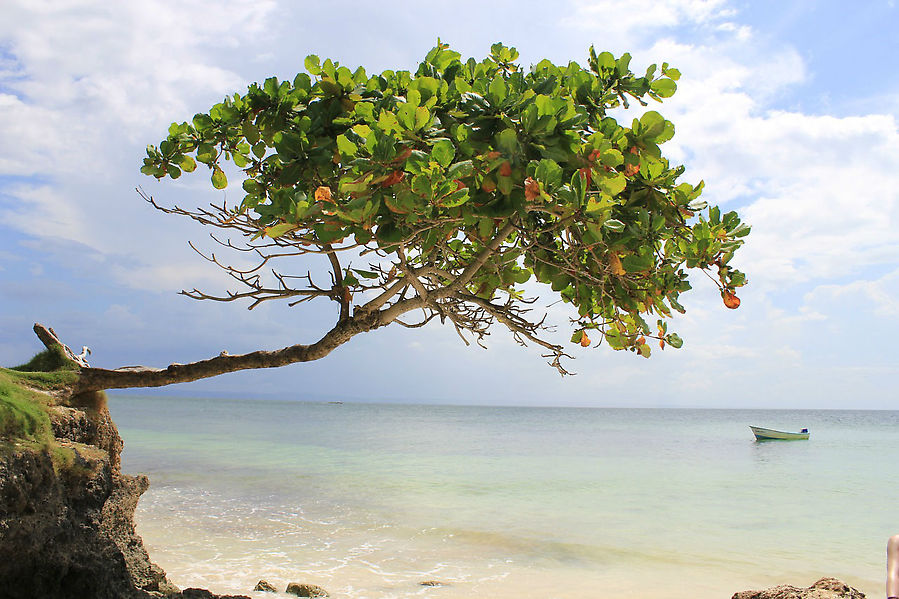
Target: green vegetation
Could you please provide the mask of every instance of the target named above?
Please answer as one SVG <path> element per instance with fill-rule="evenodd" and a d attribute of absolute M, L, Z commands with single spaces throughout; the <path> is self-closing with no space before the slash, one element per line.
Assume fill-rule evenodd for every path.
<path fill-rule="evenodd" d="M 65 389 L 77 380 L 79 366 L 67 358 L 61 346 L 56 346 L 39 353 L 25 364 L 8 369 L 0 368 L 0 372 L 7 378 L 24 386 L 49 392 L 57 391 Z"/>
<path fill-rule="evenodd" d="M 11 368 L 11 370 L 26 372 L 39 372 L 46 373 L 62 371 L 77 371 L 78 367 L 74 362 L 67 357 L 62 346 L 55 345 L 51 348 L 43 351 L 37 354 L 25 364 Z"/>
<path fill-rule="evenodd" d="M 214 227 L 237 230 L 262 259 L 258 269 L 241 271 L 217 262 L 249 290 L 214 297 L 195 289 L 184 294 L 199 299 L 226 301 L 248 299 L 251 308 L 268 299 L 283 298 L 296 303 L 320 297 L 339 303 L 341 322 L 381 307 L 387 324 L 399 314 L 423 309 L 427 320 L 436 317 L 481 339 L 497 321 L 509 328 L 518 340 L 536 342 L 549 350 L 556 366 L 564 350 L 538 337 L 543 321 L 526 317 L 532 303 L 523 295 L 525 282 L 537 281 L 572 308 L 572 342 L 588 347 L 593 331 L 612 348 L 650 356 L 649 336 L 677 349 L 683 341 L 666 326 L 672 311 L 683 312 L 678 296 L 689 289 L 687 269 L 707 271 L 729 309 L 740 305 L 734 291 L 747 282 L 744 274 L 728 265 L 750 229 L 735 212 L 725 212 L 698 199 L 704 186 L 680 180 L 686 169 L 664 158 L 660 146 L 674 136 L 674 124 L 652 109 L 622 126 L 608 111 L 636 103 L 661 102 L 675 93 L 680 72 L 665 63 L 634 73 L 630 56 L 590 50 L 586 66 L 542 61 L 526 70 L 516 64 L 517 50 L 495 43 L 484 60 L 466 59 L 439 41 L 415 71 L 391 70 L 372 75 L 309 55 L 305 70 L 290 81 L 269 78 L 193 117 L 192 122 L 172 123 L 166 140 L 149 148 L 141 172 L 157 178 L 176 178 L 205 164 L 216 190 L 229 186 L 223 163 L 230 160 L 241 173 L 242 198 L 236 204 L 193 211 L 155 207 Z M 329 260 L 332 282 L 313 281 L 307 263 L 294 263 L 295 276 L 276 274 L 272 285 L 257 275 L 279 258 L 293 260 L 300 256 Z M 369 259 L 368 269 L 353 268 L 336 260 L 339 253 L 349 260 Z"/>
<path fill-rule="evenodd" d="M 0 369 L 0 438 L 7 439 L 20 439 L 41 444 L 49 443 L 54 439 L 47 410 L 50 397 L 42 393 L 25 388 L 22 384 L 9 375 L 10 370 Z"/>
<path fill-rule="evenodd" d="M 66 358 L 60 346 L 37 354 L 26 364 L 9 369 L 0 368 L 0 456 L 18 447 L 49 451 L 55 469 L 67 471 L 77 467 L 76 455 L 72 449 L 58 445 L 53 434 L 48 408 L 53 404 L 53 398 L 42 391 L 53 391 L 63 389 L 77 378 L 77 365 Z"/>

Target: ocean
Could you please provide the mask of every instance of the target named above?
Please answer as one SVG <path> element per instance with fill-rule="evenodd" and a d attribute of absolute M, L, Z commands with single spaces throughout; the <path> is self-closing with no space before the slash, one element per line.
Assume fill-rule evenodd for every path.
<path fill-rule="evenodd" d="M 824 575 L 840 578 L 874 598 L 883 594 L 886 540 L 899 530 L 899 513 L 895 501 L 899 479 L 899 412 L 482 407 L 181 398 L 111 394 L 110 408 L 124 440 L 123 471 L 148 474 L 152 485 L 140 501 L 135 520 L 151 556 L 178 586 L 272 598 L 278 595 L 251 592 L 257 581 L 264 578 L 283 591 L 289 582 L 318 584 L 335 596 L 359 599 L 456 598 L 677 599 L 729 598 L 736 591 L 788 584 L 807 587 Z M 809 441 L 755 442 L 749 424 L 785 430 L 811 429 Z M 421 586 L 424 581 L 441 581 L 443 586 Z"/>

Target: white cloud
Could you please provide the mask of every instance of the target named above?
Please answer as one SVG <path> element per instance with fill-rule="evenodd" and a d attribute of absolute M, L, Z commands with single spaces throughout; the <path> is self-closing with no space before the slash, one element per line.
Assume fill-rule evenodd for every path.
<path fill-rule="evenodd" d="M 548 21 L 525 31 L 531 16 L 473 36 L 477 39 L 515 33 L 523 56 L 538 51 L 580 58 L 589 42 L 634 54 L 634 66 L 667 60 L 683 72 L 677 96 L 656 108 L 677 125 L 677 136 L 664 147 L 666 155 L 689 166 L 685 180 L 707 180 L 707 200 L 738 209 L 754 229 L 737 261 L 751 279 L 738 312 L 724 310 L 713 286 L 701 278 L 684 300 L 690 313 L 671 325 L 687 340 L 684 350 L 657 352 L 650 362 L 604 349 L 580 352 L 572 368 L 581 374 L 565 381 L 566 395 L 595 403 L 666 403 L 693 392 L 692 403 L 720 403 L 719 394 L 735 380 L 763 379 L 762 383 L 744 383 L 735 391 L 745 404 L 784 381 L 816 376 L 839 361 L 825 351 L 828 339 L 859 335 L 866 344 L 877 343 L 873 333 L 859 334 L 852 318 L 863 318 L 870 332 L 878 319 L 896 316 L 895 275 L 877 278 L 865 273 L 894 267 L 899 250 L 899 167 L 896 98 L 888 89 L 875 100 L 860 97 L 856 116 L 842 118 L 801 113 L 790 97 L 815 77 L 797 49 L 746 26 L 727 0 L 576 1 L 562 30 Z M 0 138 L 0 175 L 34 176 L 41 183 L 4 183 L 0 217 L 7 226 L 44 239 L 75 240 L 98 254 L 81 258 L 130 290 L 172 293 L 195 284 L 213 293 L 228 288 L 218 271 L 190 251 L 185 241 L 208 233 L 192 223 L 155 213 L 131 192 L 141 183 L 164 203 L 195 206 L 222 198 L 201 174 L 159 186 L 137 174 L 143 145 L 162 138 L 169 121 L 185 119 L 251 80 L 288 66 L 285 54 L 340 52 L 337 43 L 320 35 L 309 48 L 289 37 L 325 30 L 333 24 L 325 10 L 294 30 L 276 20 L 292 8 L 272 1 L 227 0 L 214 6 L 159 0 L 131 3 L 21 0 L 6 2 L 0 29 Z M 428 327 L 426 331 L 377 333 L 343 351 L 352 364 L 384 360 L 383 344 L 398 340 L 425 383 L 446 355 L 462 365 L 487 393 L 513 378 L 523 398 L 557 397 L 559 377 L 539 359 L 539 348 L 519 349 L 504 330 L 494 331 L 488 352 L 463 348 L 451 328 Z M 246 349 L 313 338 L 332 317 L 324 311 L 246 311 L 235 305 L 205 304 L 173 315 L 218 344 L 229 338 Z M 199 343 L 195 335 L 154 324 L 156 306 L 140 308 L 119 297 L 103 313 L 109 335 L 136 328 L 160 349 Z M 392 47 L 354 48 L 344 60 L 394 66 L 411 55 L 399 43 Z M 554 338 L 567 342 L 567 314 L 553 306 L 550 319 L 563 325 Z M 150 295 L 170 312 L 186 298 L 163 299 Z M 475 45 L 462 29 L 454 29 L 453 43 Z M 370 39 L 350 26 L 343 34 L 357 41 Z M 506 8 L 485 7 L 485 23 Z M 850 361 L 842 376 L 853 376 L 862 366 Z M 458 381 L 443 374 L 448 394 Z M 428 8 L 408 9 L 410 22 Z M 0 268 L 14 269 L 0 250 Z M 43 264 L 49 277 L 53 261 Z"/>
<path fill-rule="evenodd" d="M 20 184 L 6 188 L 5 192 L 9 199 L 5 208 L 0 203 L 0 217 L 6 223 L 24 232 L 39 238 L 44 237 L 74 241 L 91 246 L 91 240 L 86 223 L 88 215 L 53 185 L 31 186 Z"/>
<path fill-rule="evenodd" d="M 770 102 L 807 77 L 805 66 L 796 51 L 789 48 L 770 48 L 745 43 L 736 36 L 720 45 L 693 46 L 668 42 L 657 43 L 651 52 L 667 57 L 684 72 L 676 97 L 659 109 L 676 124 L 677 135 L 666 149 L 674 158 L 688 163 L 687 177 L 702 177 L 707 183 L 705 198 L 726 208 L 734 204 L 754 229 L 738 261 L 751 269 L 751 283 L 771 288 L 847 275 L 869 265 L 893 262 L 899 248 L 899 155 L 893 150 L 899 143 L 896 117 L 884 113 L 839 118 L 766 108 Z M 759 60 L 767 52 L 771 58 Z"/>
<path fill-rule="evenodd" d="M 573 14 L 562 22 L 583 29 L 597 29 L 621 31 L 624 35 L 642 31 L 646 32 L 661 28 L 671 28 L 687 23 L 705 23 L 733 16 L 734 11 L 726 6 L 727 0 L 670 0 L 666 2 L 660 2 L 656 0 L 630 0 L 626 2 L 619 0 L 575 0 Z"/>
<path fill-rule="evenodd" d="M 870 313 L 880 318 L 899 317 L 899 270 L 895 270 L 877 279 L 859 279 L 846 284 L 827 284 L 818 286 L 804 297 L 806 306 L 829 313 L 835 316 L 851 312 Z"/>

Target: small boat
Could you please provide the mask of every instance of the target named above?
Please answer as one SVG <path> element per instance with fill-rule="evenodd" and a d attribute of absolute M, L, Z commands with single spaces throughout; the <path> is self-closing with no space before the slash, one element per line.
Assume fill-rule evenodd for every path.
<path fill-rule="evenodd" d="M 805 440 L 809 439 L 809 433 L 808 429 L 804 428 L 799 432 L 787 432 L 759 427 L 751 426 L 750 427 L 757 440 Z"/>

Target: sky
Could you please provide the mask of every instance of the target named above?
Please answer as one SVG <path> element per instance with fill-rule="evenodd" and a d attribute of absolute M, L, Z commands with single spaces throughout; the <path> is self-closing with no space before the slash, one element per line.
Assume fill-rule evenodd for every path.
<path fill-rule="evenodd" d="M 662 148 L 670 160 L 687 165 L 686 181 L 707 183 L 703 199 L 739 213 L 754 228 L 734 263 L 749 276 L 738 311 L 725 310 L 714 284 L 700 276 L 681 301 L 688 311 L 668 325 L 686 340 L 681 350 L 656 351 L 649 360 L 605 348 L 573 348 L 575 376 L 561 378 L 533 348 L 521 348 L 498 326 L 484 349 L 465 346 L 451 329 L 435 324 L 412 331 L 393 326 L 359 336 L 319 362 L 228 375 L 162 389 L 167 394 L 284 399 L 564 406 L 899 409 L 896 341 L 899 337 L 899 85 L 894 58 L 899 55 L 899 10 L 893 0 L 869 0 L 851 6 L 838 1 L 610 0 L 403 2 L 171 1 L 5 0 L 0 39 L 0 366 L 20 364 L 43 347 L 30 330 L 35 321 L 53 327 L 69 346 L 92 348 L 91 365 L 110 368 L 138 364 L 157 366 L 315 341 L 337 318 L 331 305 L 264 305 L 250 312 L 241 305 L 200 302 L 177 295 L 181 289 L 226 290 L 222 274 L 189 249 L 188 240 L 207 244 L 208 232 L 195 223 L 155 211 L 133 191 L 138 185 L 162 203 L 195 206 L 236 198 L 234 190 L 215 191 L 203 173 L 159 182 L 138 173 L 146 146 L 163 140 L 170 122 L 187 120 L 225 97 L 271 75 L 292 79 L 309 53 L 371 71 L 413 69 L 439 38 L 466 56 L 482 58 L 497 40 L 517 48 L 524 67 L 542 60 L 586 62 L 588 48 L 632 53 L 634 71 L 665 61 L 682 71 L 677 95 L 655 108 L 676 125 L 676 136 Z M 566 344 L 571 332 L 563 325 L 555 337 Z M 550 306 L 548 293 L 536 305 Z"/>

